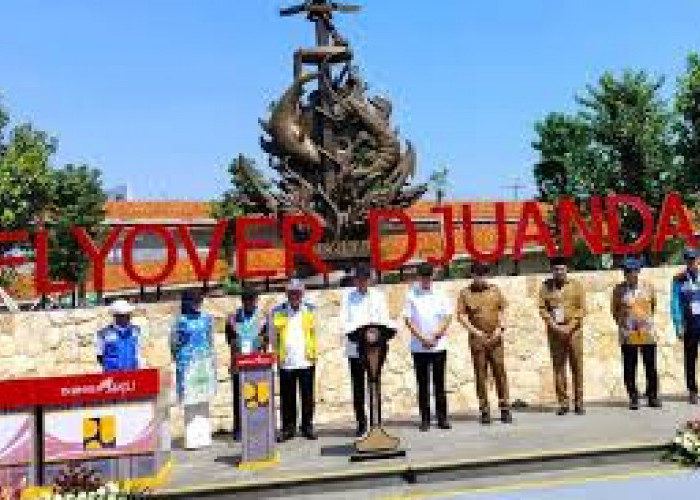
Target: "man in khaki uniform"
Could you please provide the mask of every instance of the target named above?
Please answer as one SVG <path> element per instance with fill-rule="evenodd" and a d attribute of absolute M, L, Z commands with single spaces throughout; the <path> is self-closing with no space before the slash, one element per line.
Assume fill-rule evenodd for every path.
<path fill-rule="evenodd" d="M 512 416 L 508 401 L 508 387 L 504 361 L 504 354 L 502 314 L 506 305 L 503 295 L 496 285 L 488 283 L 485 278 L 488 271 L 488 265 L 476 262 L 472 266 L 473 282 L 459 294 L 457 309 L 457 317 L 459 321 L 469 333 L 469 340 L 475 373 L 476 386 L 481 416 L 480 420 L 483 425 L 491 423 L 487 384 L 489 366 L 494 377 L 499 403 L 502 423 L 512 423 Z"/>
<path fill-rule="evenodd" d="M 574 412 L 579 415 L 586 414 L 583 405 L 583 345 L 582 324 L 585 311 L 585 293 L 581 283 L 567 276 L 568 269 L 565 258 L 558 257 L 552 259 L 552 277 L 544 281 L 539 296 L 539 306 L 540 314 L 545 323 L 553 365 L 556 396 L 559 404 L 558 415 L 568 414 L 570 407 L 567 386 L 567 363 L 571 368 L 574 390 Z"/>

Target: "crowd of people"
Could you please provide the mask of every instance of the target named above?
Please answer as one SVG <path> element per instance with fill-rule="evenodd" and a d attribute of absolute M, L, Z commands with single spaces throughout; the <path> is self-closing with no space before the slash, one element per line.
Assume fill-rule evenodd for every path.
<path fill-rule="evenodd" d="M 489 266 L 476 261 L 472 266 L 472 278 L 453 305 L 433 284 L 434 268 L 426 262 L 418 267 L 418 278 L 406 296 L 401 318 L 410 333 L 410 344 L 416 380 L 421 432 L 428 431 L 433 423 L 440 429 L 450 429 L 445 383 L 449 326 L 454 318 L 468 334 L 482 425 L 492 423 L 487 386 L 489 371 L 495 380 L 500 421 L 513 423 L 504 353 L 506 299 L 498 285 L 488 280 Z M 242 306 L 226 319 L 225 332 L 231 355 L 270 352 L 276 353 L 279 376 L 280 418 L 279 442 L 288 441 L 298 434 L 314 441 L 315 366 L 318 356 L 318 326 L 323 320 L 305 296 L 305 285 L 296 278 L 288 283 L 285 301 L 266 312 L 259 307 L 257 294 L 248 288 L 242 292 Z M 175 367 L 177 396 L 185 415 L 185 448 L 192 449 L 210 445 L 212 432 L 209 416 L 209 403 L 217 390 L 213 322 L 211 316 L 202 310 L 202 297 L 198 292 L 186 291 L 169 340 Z M 583 324 L 585 316 L 585 288 L 568 274 L 567 260 L 559 257 L 551 260 L 552 275 L 543 282 L 539 294 L 538 309 L 545 326 L 553 369 L 558 415 L 585 414 L 583 395 Z M 640 409 L 640 395 L 636 381 L 638 360 L 641 355 L 646 377 L 645 396 L 649 407 L 661 408 L 656 362 L 658 335 L 653 322 L 657 304 L 655 288 L 640 277 L 643 262 L 635 256 L 623 260 L 624 279 L 612 290 L 610 311 L 618 327 L 625 386 L 631 411 Z M 372 323 L 393 324 L 382 290 L 371 285 L 371 268 L 362 264 L 354 270 L 353 283 L 343 296 L 339 319 L 348 363 L 357 437 L 363 436 L 368 430 L 365 396 L 367 391 L 366 368 L 358 356 L 358 348 L 347 336 L 360 326 Z M 686 268 L 673 278 L 671 286 L 671 314 L 677 337 L 683 340 L 686 381 L 690 404 L 698 404 L 696 365 L 700 335 L 700 280 L 698 276 L 698 252 L 688 248 L 684 254 Z M 97 357 L 104 370 L 128 370 L 140 367 L 139 328 L 130 321 L 134 307 L 122 299 L 112 303 L 113 322 L 96 334 Z M 234 434 L 239 439 L 241 426 L 239 377 L 232 366 Z M 431 383 L 434 400 L 434 420 L 430 402 Z M 570 370 L 573 392 L 567 389 Z"/>

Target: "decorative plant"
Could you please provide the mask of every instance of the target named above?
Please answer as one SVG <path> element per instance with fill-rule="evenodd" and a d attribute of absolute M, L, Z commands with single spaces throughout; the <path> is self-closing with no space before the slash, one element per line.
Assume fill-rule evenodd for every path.
<path fill-rule="evenodd" d="M 667 461 L 671 461 L 687 466 L 700 466 L 700 419 L 689 421 L 683 426 L 678 429 L 672 442 L 668 444 L 662 458 Z"/>

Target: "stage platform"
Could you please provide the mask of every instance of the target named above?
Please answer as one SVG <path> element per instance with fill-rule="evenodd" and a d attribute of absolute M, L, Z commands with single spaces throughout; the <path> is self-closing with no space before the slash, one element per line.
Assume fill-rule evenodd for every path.
<path fill-rule="evenodd" d="M 236 493 L 236 498 L 272 497 L 284 494 L 296 494 L 370 487 L 372 483 L 384 485 L 394 482 L 412 483 L 548 470 L 565 469 L 625 461 L 655 460 L 661 447 L 672 438 L 677 425 L 691 418 L 700 417 L 700 406 L 692 406 L 676 397 L 673 401 L 665 400 L 663 409 L 654 409 L 642 406 L 639 411 L 629 411 L 624 403 L 588 405 L 586 416 L 575 415 L 557 416 L 549 409 L 525 409 L 514 412 L 515 422 L 509 425 L 496 421 L 488 426 L 480 425 L 474 415 L 453 416 L 451 430 L 432 429 L 427 432 L 419 432 L 416 421 L 390 421 L 386 426 L 389 432 L 401 438 L 407 457 L 360 463 L 350 463 L 352 428 L 318 427 L 319 438 L 316 442 L 300 438 L 280 445 L 281 464 L 275 468 L 256 471 L 242 471 L 235 468 L 240 456 L 240 445 L 226 436 L 218 436 L 212 448 L 196 451 L 175 450 L 175 463 L 171 480 L 157 495 L 166 498 L 189 498 Z"/>

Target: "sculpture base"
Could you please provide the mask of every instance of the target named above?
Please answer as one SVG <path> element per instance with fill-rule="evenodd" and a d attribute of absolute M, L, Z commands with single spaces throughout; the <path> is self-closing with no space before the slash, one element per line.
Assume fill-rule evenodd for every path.
<path fill-rule="evenodd" d="M 406 455 L 405 450 L 399 449 L 400 440 L 396 437 L 391 436 L 380 427 L 373 427 L 366 436 L 355 442 L 354 446 L 355 452 L 350 456 L 350 461 L 355 462 L 360 461 L 377 459 L 401 457 Z"/>

